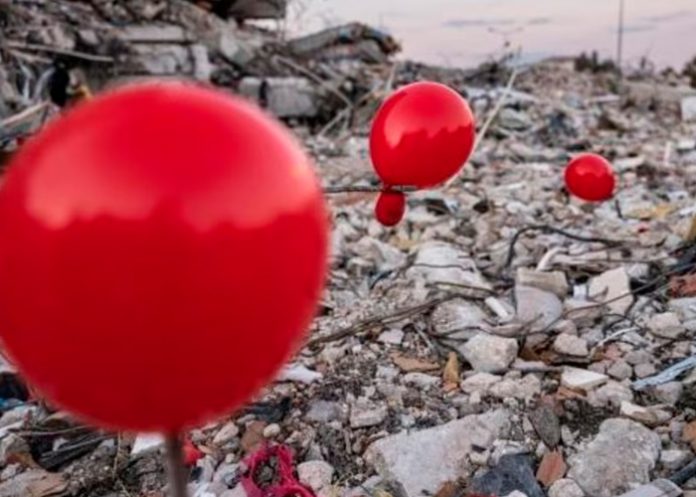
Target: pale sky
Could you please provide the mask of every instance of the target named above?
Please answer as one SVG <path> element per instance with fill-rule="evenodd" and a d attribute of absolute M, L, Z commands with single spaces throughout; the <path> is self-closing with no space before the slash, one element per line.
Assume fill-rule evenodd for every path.
<path fill-rule="evenodd" d="M 291 15 L 295 29 L 308 30 L 353 20 L 360 20 L 385 29 L 402 41 L 407 57 L 451 66 L 468 66 L 484 60 L 499 51 L 506 37 L 514 44 L 522 46 L 524 58 L 534 59 L 549 55 L 576 54 L 583 50 L 597 49 L 604 55 L 613 57 L 616 52 L 616 34 L 619 0 L 295 0 Z M 626 0 L 626 27 L 624 59 L 631 63 L 646 55 L 661 65 L 677 65 L 680 69 L 685 61 L 696 55 L 696 0 Z"/>

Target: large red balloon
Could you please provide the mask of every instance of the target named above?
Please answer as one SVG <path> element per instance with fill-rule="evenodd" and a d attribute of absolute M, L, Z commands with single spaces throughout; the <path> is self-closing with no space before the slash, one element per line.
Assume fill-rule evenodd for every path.
<path fill-rule="evenodd" d="M 370 138 L 370 151 L 375 170 L 383 182 L 389 186 L 411 186 L 426 188 L 443 183 L 460 171 L 472 152 L 475 140 L 475 121 L 468 104 L 457 92 L 442 84 L 430 82 L 421 82 L 405 86 L 391 95 L 380 108 L 373 123 Z"/>
<path fill-rule="evenodd" d="M 610 163 L 604 158 L 598 154 L 585 153 L 577 156 L 569 162 L 565 170 L 564 176 L 567 189 L 572 194 L 586 201 L 604 201 L 610 199 L 613 195 L 615 188 L 616 180 Z"/>
<path fill-rule="evenodd" d="M 113 92 L 77 107 L 26 143 L 14 159 L 0 197 L 0 335 L 12 359 L 49 400 L 92 423 L 111 428 L 147 431 L 174 431 L 209 420 L 239 406 L 262 387 L 297 348 L 311 320 L 324 283 L 327 260 L 328 219 L 320 189 L 308 158 L 286 130 L 249 103 L 214 91 L 177 83 L 144 85 Z"/>

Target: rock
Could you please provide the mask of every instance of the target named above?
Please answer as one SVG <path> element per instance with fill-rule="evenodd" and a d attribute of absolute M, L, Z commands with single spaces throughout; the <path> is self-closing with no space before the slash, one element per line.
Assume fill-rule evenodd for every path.
<path fill-rule="evenodd" d="M 518 321 L 525 324 L 529 323 L 531 331 L 542 331 L 560 318 L 563 311 L 563 305 L 557 296 L 550 292 L 531 287 L 515 285 L 515 297 Z"/>
<path fill-rule="evenodd" d="M 564 355 L 576 357 L 586 357 L 589 353 L 587 342 L 582 338 L 573 335 L 565 334 L 560 334 L 553 343 L 553 349 L 557 352 Z"/>
<path fill-rule="evenodd" d="M 447 283 L 486 288 L 490 288 L 489 284 L 484 281 L 477 268 L 475 262 L 454 245 L 438 241 L 430 241 L 423 243 L 419 248 L 414 262 L 405 275 L 411 279 L 423 278 L 430 283 Z"/>
<path fill-rule="evenodd" d="M 549 488 L 548 497 L 585 497 L 585 494 L 581 487 L 572 479 L 562 479 L 557 481 Z"/>
<path fill-rule="evenodd" d="M 566 367 L 563 372 L 561 378 L 561 384 L 567 388 L 588 391 L 598 387 L 607 382 L 608 378 L 606 375 L 586 370 L 570 367 Z"/>
<path fill-rule="evenodd" d="M 194 78 L 200 81 L 207 82 L 210 80 L 215 68 L 209 58 L 207 48 L 201 44 L 195 44 L 190 46 L 190 51 L 193 63 L 193 74 Z"/>
<path fill-rule="evenodd" d="M 510 428 L 509 413 L 504 410 L 498 410 L 479 415 L 473 415 L 436 427 L 414 432 L 404 432 L 384 438 L 373 443 L 368 449 L 365 455 L 367 462 L 373 465 L 382 478 L 395 481 L 402 485 L 405 491 L 405 497 L 420 497 L 437 492 L 445 482 L 458 480 L 466 466 L 469 455 L 475 449 L 472 437 L 476 435 L 477 443 L 492 443 L 496 438 L 505 437 Z M 490 447 L 479 447 L 475 450 L 485 450 Z"/>
<path fill-rule="evenodd" d="M 630 365 L 637 366 L 637 365 L 649 363 L 652 359 L 650 354 L 644 350 L 640 350 L 638 351 L 632 351 L 627 353 L 624 358 Z"/>
<path fill-rule="evenodd" d="M 693 452 L 686 450 L 662 450 L 660 457 L 660 462 L 664 468 L 673 471 L 679 470 L 689 462 L 693 456 Z"/>
<path fill-rule="evenodd" d="M 606 407 L 608 406 L 619 407 L 622 402 L 632 402 L 634 398 L 632 390 L 628 387 L 620 383 L 614 381 L 610 381 L 606 384 L 595 391 L 589 392 L 588 399 L 592 405 L 600 407 Z"/>
<path fill-rule="evenodd" d="M 415 372 L 405 374 L 402 382 L 406 385 L 416 387 L 423 389 L 439 385 L 441 383 L 441 379 L 438 377 L 430 375 L 423 373 Z"/>
<path fill-rule="evenodd" d="M 677 339 L 686 331 L 677 314 L 673 312 L 664 312 L 666 313 L 656 314 L 650 318 L 647 324 L 650 333 L 660 338 L 671 339 Z"/>
<path fill-rule="evenodd" d="M 507 495 L 506 497 L 528 497 L 527 494 L 524 493 L 516 490 Z"/>
<path fill-rule="evenodd" d="M 576 325 L 573 321 L 569 320 L 561 320 L 554 324 L 552 329 L 560 334 L 578 335 L 578 330 Z"/>
<path fill-rule="evenodd" d="M 641 379 L 649 377 L 654 375 L 658 372 L 654 365 L 646 363 L 644 364 L 640 364 L 634 367 L 634 371 L 637 378 Z"/>
<path fill-rule="evenodd" d="M 542 405 L 530 413 L 528 417 L 540 439 L 545 443 L 547 447 L 554 449 L 560 443 L 561 437 L 561 428 L 560 421 L 553 409 L 546 405 Z"/>
<path fill-rule="evenodd" d="M 630 379 L 633 374 L 633 370 L 631 366 L 626 362 L 622 360 L 618 360 L 611 365 L 607 371 L 608 375 L 620 381 Z"/>
<path fill-rule="evenodd" d="M 134 43 L 179 43 L 186 42 L 188 38 L 186 33 L 181 26 L 171 25 L 161 25 L 148 24 L 144 25 L 137 25 L 125 26 L 118 31 L 117 37 L 123 41 Z"/>
<path fill-rule="evenodd" d="M 0 497 L 46 497 L 56 495 L 61 495 L 67 488 L 68 484 L 60 474 L 50 473 L 40 469 L 32 469 L 17 475 L 13 478 L 0 484 Z"/>
<path fill-rule="evenodd" d="M 475 303 L 460 299 L 456 299 L 444 303 L 436 307 L 432 315 L 432 322 L 436 333 L 440 335 L 446 335 L 458 339 L 464 339 L 473 337 L 477 331 L 474 330 L 468 331 L 465 329 L 474 327 L 479 328 L 485 323 L 487 316 L 485 312 Z"/>
<path fill-rule="evenodd" d="M 354 245 L 353 250 L 357 255 L 375 264 L 379 272 L 386 271 L 390 271 L 398 269 L 405 265 L 407 261 L 407 255 L 394 246 L 370 236 L 364 236 Z"/>
<path fill-rule="evenodd" d="M 163 436 L 156 434 L 139 434 L 136 438 L 131 450 L 131 457 L 137 457 L 158 450 L 164 446 L 165 441 Z"/>
<path fill-rule="evenodd" d="M 249 44 L 239 38 L 229 29 L 224 29 L 215 34 L 213 44 L 222 57 L 231 63 L 241 67 L 249 63 L 255 56 L 255 49 Z M 239 88 L 240 93 L 244 94 Z M 259 88 L 261 83 L 259 79 Z"/>
<path fill-rule="evenodd" d="M 17 462 L 21 459 L 30 461 L 32 457 L 28 443 L 21 437 L 13 433 L 11 433 L 0 439 L 0 466 L 4 466 L 13 462 Z"/>
<path fill-rule="evenodd" d="M 630 283 L 628 275 L 625 268 L 621 267 L 606 272 L 596 277 L 592 278 L 589 285 L 589 294 L 590 298 L 598 302 L 608 302 L 607 307 L 612 312 L 618 314 L 624 314 L 632 304 L 634 299 L 630 291 Z"/>
<path fill-rule="evenodd" d="M 390 345 L 399 345 L 402 343 L 404 336 L 404 332 L 400 329 L 392 329 L 382 333 L 378 338 L 379 342 Z"/>
<path fill-rule="evenodd" d="M 688 321 L 696 319 L 696 297 L 689 297 L 687 298 L 669 299 L 668 306 L 671 311 L 676 312 L 683 321 Z"/>
<path fill-rule="evenodd" d="M 659 436 L 640 424 L 625 419 L 611 419 L 602 423 L 598 434 L 585 449 L 570 458 L 569 462 L 570 468 L 569 477 L 576 481 L 587 494 L 598 497 L 612 497 L 621 494 L 636 485 L 650 482 L 650 472 L 654 469 L 662 445 Z"/>
<path fill-rule="evenodd" d="M 621 415 L 634 420 L 650 427 L 656 427 L 670 420 L 672 416 L 666 411 L 653 407 L 647 407 L 639 406 L 627 401 L 621 402 L 620 411 Z"/>
<path fill-rule="evenodd" d="M 260 446 L 266 442 L 263 433 L 267 425 L 267 423 L 258 420 L 250 423 L 246 428 L 241 439 L 240 444 L 244 452 L 247 454 L 257 450 Z"/>
<path fill-rule="evenodd" d="M 268 439 L 272 439 L 280 435 L 281 431 L 281 427 L 277 424 L 273 423 L 274 424 L 270 424 L 263 429 L 263 434 L 264 438 Z"/>
<path fill-rule="evenodd" d="M 467 394 L 471 394 L 475 392 L 482 393 L 488 392 L 493 385 L 501 381 L 502 377 L 486 373 L 476 373 L 463 381 L 461 385 L 462 390 Z"/>
<path fill-rule="evenodd" d="M 301 364 L 292 364 L 285 367 L 277 378 L 278 381 L 285 381 L 299 383 L 310 384 L 323 378 L 322 374 L 318 372 L 310 370 Z"/>
<path fill-rule="evenodd" d="M 502 109 L 498 116 L 498 121 L 501 127 L 507 129 L 515 131 L 523 131 L 529 129 L 533 124 L 531 118 L 526 113 L 509 108 Z"/>
<path fill-rule="evenodd" d="M 684 391 L 684 386 L 681 382 L 673 381 L 652 388 L 652 392 L 657 400 L 666 404 L 674 405 L 678 403 L 682 396 Z"/>
<path fill-rule="evenodd" d="M 211 482 L 203 485 L 197 488 L 195 492 L 193 493 L 193 497 L 218 497 L 222 495 L 227 491 L 227 487 L 225 484 L 218 482 Z"/>
<path fill-rule="evenodd" d="M 471 484 L 471 489 L 476 493 L 480 495 L 507 495 L 514 491 L 521 491 L 530 497 L 545 497 L 544 491 L 540 488 L 533 471 L 529 457 L 525 455 L 506 455 L 501 458 L 498 465 L 483 475 L 475 478 Z"/>
<path fill-rule="evenodd" d="M 684 97 L 681 101 L 681 112 L 682 120 L 686 122 L 691 122 L 696 121 L 696 96 L 690 96 Z"/>
<path fill-rule="evenodd" d="M 233 485 L 238 479 L 240 475 L 240 464 L 234 464 L 222 463 L 216 470 L 213 476 L 213 482 L 219 482 L 223 483 L 229 487 Z"/>
<path fill-rule="evenodd" d="M 386 418 L 389 411 L 385 405 L 375 406 L 365 399 L 359 399 L 351 406 L 350 419 L 350 426 L 355 429 L 376 426 L 381 424 Z"/>
<path fill-rule="evenodd" d="M 222 427 L 214 437 L 213 440 L 213 444 L 219 447 L 225 445 L 233 440 L 238 437 L 240 431 L 238 427 L 234 421 L 230 421 Z"/>
<path fill-rule="evenodd" d="M 569 287 L 565 273 L 558 271 L 547 272 L 534 270 L 526 268 L 520 268 L 517 270 L 516 285 L 524 287 L 532 287 L 549 292 L 553 293 L 560 298 L 564 298 L 567 295 Z"/>
<path fill-rule="evenodd" d="M 565 476 L 567 468 L 562 452 L 559 450 L 555 450 L 544 454 L 536 474 L 536 479 L 540 482 L 547 488 Z"/>
<path fill-rule="evenodd" d="M 134 53 L 134 59 L 133 63 L 137 65 L 141 71 L 147 74 L 157 76 L 168 76 L 180 74 L 193 74 L 193 66 L 188 48 L 178 44 L 135 44 L 131 46 Z"/>
<path fill-rule="evenodd" d="M 526 401 L 531 401 L 536 396 L 541 393 L 541 381 L 533 374 L 527 374 L 524 378 L 520 379 L 505 378 L 501 381 L 493 385 L 490 390 L 490 394 L 495 397 L 502 399 L 516 399 Z"/>
<path fill-rule="evenodd" d="M 341 405 L 337 402 L 332 402 L 320 400 L 314 400 L 311 404 L 305 418 L 308 422 L 325 423 L 329 423 L 343 418 L 343 411 Z"/>
<path fill-rule="evenodd" d="M 503 338 L 483 333 L 479 333 L 462 347 L 462 353 L 466 359 L 476 371 L 493 373 L 505 371 L 517 356 L 518 350 L 518 345 L 517 341 L 513 339 Z"/>
<path fill-rule="evenodd" d="M 297 471 L 300 482 L 308 486 L 318 494 L 323 496 L 325 491 L 331 484 L 334 472 L 334 467 L 323 461 L 310 461 L 299 464 L 297 467 Z"/>

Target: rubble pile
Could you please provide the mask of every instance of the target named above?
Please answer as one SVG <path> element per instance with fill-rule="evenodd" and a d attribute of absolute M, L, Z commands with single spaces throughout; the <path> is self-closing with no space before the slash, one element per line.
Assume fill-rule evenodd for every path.
<path fill-rule="evenodd" d="M 444 189 L 410 193 L 405 221 L 388 230 L 373 219 L 374 194 L 350 193 L 332 196 L 333 240 L 331 280 L 304 349 L 257 401 L 238 414 L 188 433 L 190 441 L 203 454 L 191 467 L 191 494 L 200 497 L 246 497 L 244 459 L 269 442 L 290 446 L 297 461 L 297 478 L 322 497 L 406 497 L 470 495 L 576 497 L 613 497 L 644 483 L 670 477 L 690 497 L 696 496 L 696 480 L 689 466 L 696 454 L 696 213 L 696 125 L 689 76 L 669 74 L 619 79 L 614 72 L 584 70 L 569 59 L 557 59 L 520 69 L 510 91 L 505 89 L 511 69 L 490 64 L 468 71 L 447 71 L 414 63 L 393 64 L 390 57 L 399 47 L 389 36 L 356 23 L 281 43 L 275 33 L 239 23 L 243 15 L 213 12 L 213 2 L 50 2 L 1 0 L 0 119 L 14 119 L 0 131 L 6 142 L 38 125 L 43 112 L 15 119 L 44 100 L 49 70 L 59 63 L 94 89 L 144 75 L 190 77 L 211 82 L 256 99 L 296 125 L 294 130 L 314 155 L 324 186 L 377 184 L 368 160 L 366 129 L 354 110 L 364 103 L 377 104 L 387 88 L 423 77 L 443 80 L 468 97 L 481 124 L 502 104 L 463 175 Z M 163 496 L 162 440 L 154 436 L 94 432 L 34 400 L 10 365 L 0 364 L 0 497 L 61 495 L 96 497 Z M 562 187 L 562 167 L 573 154 L 583 151 L 600 152 L 614 163 L 619 185 L 614 201 L 588 205 L 569 197 Z M 320 133 L 327 123 L 344 133 Z"/>

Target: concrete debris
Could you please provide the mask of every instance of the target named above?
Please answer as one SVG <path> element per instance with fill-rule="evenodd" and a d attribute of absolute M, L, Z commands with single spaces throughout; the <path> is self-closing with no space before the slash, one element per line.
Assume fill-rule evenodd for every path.
<path fill-rule="evenodd" d="M 560 479 L 553 484 L 549 489 L 548 493 L 548 497 L 585 497 L 585 494 L 582 488 L 572 479 Z"/>
<path fill-rule="evenodd" d="M 401 497 L 446 496 L 445 483 L 487 481 L 486 491 L 516 470 L 512 485 L 495 487 L 496 494 L 538 495 L 533 476 L 539 471 L 550 497 L 614 497 L 649 480 L 668 477 L 692 458 L 696 435 L 693 391 L 696 387 L 696 281 L 691 273 L 696 259 L 692 177 L 696 175 L 696 119 L 693 106 L 696 61 L 688 74 L 628 71 L 621 85 L 590 58 L 559 58 L 523 66 L 509 92 L 510 66 L 502 59 L 468 69 L 437 67 L 396 57 L 400 47 L 390 34 L 356 22 L 289 35 L 282 22 L 246 22 L 255 19 L 281 19 L 299 5 L 282 0 L 246 1 L 0 1 L 2 40 L 0 67 L 0 163 L 5 164 L 23 140 L 80 99 L 85 85 L 94 92 L 149 78 L 194 80 L 253 101 L 283 120 L 314 159 L 323 187 L 379 187 L 370 159 L 369 132 L 374 113 L 390 90 L 415 81 L 436 80 L 466 96 L 479 124 L 494 117 L 462 177 L 448 187 L 409 192 L 406 221 L 388 230 L 374 220 L 374 194 L 327 195 L 332 225 L 331 272 L 305 348 L 252 403 L 223 419 L 186 434 L 205 456 L 191 473 L 190 495 L 247 497 L 240 480 L 244 456 L 267 443 L 287 444 L 296 453 L 299 477 L 322 497 Z M 0 356 L 0 494 L 107 497 L 165 494 L 160 437 L 96 433 L 30 399 L 30 393 L 15 370 Z M 561 171 L 568 159 L 580 152 L 599 152 L 613 161 L 618 187 L 612 202 L 586 203 L 566 194 Z M 696 488 L 693 480 L 681 485 L 687 490 Z"/>
<path fill-rule="evenodd" d="M 350 424 L 352 428 L 365 428 L 380 425 L 386 419 L 388 412 L 387 407 L 383 405 L 379 406 L 372 404 L 367 399 L 359 399 L 351 406 L 350 419 Z"/>
<path fill-rule="evenodd" d="M 518 350 L 518 344 L 516 340 L 480 333 L 468 341 L 462 349 L 462 353 L 466 359 L 476 371 L 491 373 L 503 372 L 507 369 L 517 356 Z"/>
<path fill-rule="evenodd" d="M 609 378 L 605 375 L 591 371 L 576 368 L 568 367 L 563 370 L 561 381 L 562 385 L 568 388 L 576 390 L 583 390 L 588 391 L 596 388 L 606 383 Z"/>
<path fill-rule="evenodd" d="M 553 343 L 553 349 L 560 354 L 576 357 L 586 357 L 589 353 L 588 344 L 583 338 L 567 334 L 560 334 Z"/>
<path fill-rule="evenodd" d="M 286 366 L 277 379 L 280 381 L 285 381 L 309 384 L 313 383 L 322 379 L 323 375 L 319 372 L 313 371 L 302 365 L 298 364 Z"/>
<path fill-rule="evenodd" d="M 569 459 L 569 477 L 577 482 L 588 495 L 600 497 L 613 497 L 626 491 L 636 484 L 647 483 L 659 457 L 661 444 L 659 436 L 643 426 L 632 421 L 620 419 L 610 419 L 601 424 L 599 433 L 585 449 Z"/>
<path fill-rule="evenodd" d="M 518 268 L 517 273 L 516 284 L 525 287 L 533 287 L 553 293 L 560 298 L 564 298 L 568 294 L 569 286 L 565 273 L 558 271 L 547 272 L 526 268 Z"/>
<path fill-rule="evenodd" d="M 668 411 L 655 407 L 642 407 L 626 401 L 621 403 L 620 410 L 622 416 L 626 417 L 650 427 L 655 427 L 665 423 L 673 417 Z"/>
<path fill-rule="evenodd" d="M 606 303 L 608 309 L 617 314 L 624 314 L 632 304 L 634 299 L 630 291 L 630 283 L 628 275 L 624 268 L 617 268 L 606 272 L 592 279 L 589 286 L 589 295 L 594 301 Z"/>
<path fill-rule="evenodd" d="M 325 491 L 330 487 L 335 470 L 331 465 L 323 461 L 308 461 L 297 465 L 297 471 L 300 482 L 308 486 L 320 495 L 325 495 Z"/>
<path fill-rule="evenodd" d="M 317 116 L 320 110 L 319 103 L 322 97 L 322 93 L 313 82 L 306 78 L 300 77 L 268 78 L 247 77 L 240 81 L 238 89 L 240 94 L 260 104 L 277 116 L 283 118 L 292 118 L 303 117 L 312 118 Z"/>
<path fill-rule="evenodd" d="M 648 322 L 648 328 L 652 334 L 658 337 L 668 339 L 677 339 L 686 331 L 678 315 L 674 311 L 653 315 Z"/>
<path fill-rule="evenodd" d="M 555 294 L 536 288 L 516 285 L 515 290 L 515 298 L 517 305 L 517 318 L 519 322 L 530 327 L 531 331 L 543 331 L 558 320 L 560 319 L 563 311 L 563 305 L 560 300 Z"/>
<path fill-rule="evenodd" d="M 690 96 L 682 99 L 681 104 L 681 111 L 682 119 L 687 122 L 696 121 L 696 96 Z"/>
<path fill-rule="evenodd" d="M 406 492 L 406 497 L 419 497 L 437 492 L 445 482 L 456 480 L 467 465 L 468 456 L 474 451 L 489 449 L 495 439 L 505 437 L 510 427 L 507 411 L 497 410 L 485 414 L 468 416 L 441 426 L 420 431 L 399 433 L 380 440 L 371 445 L 366 454 L 367 461 L 375 467 L 382 478 L 400 483 Z M 483 440 L 481 433 L 486 433 L 485 446 L 475 446 L 472 436 L 476 436 L 477 440 Z"/>

